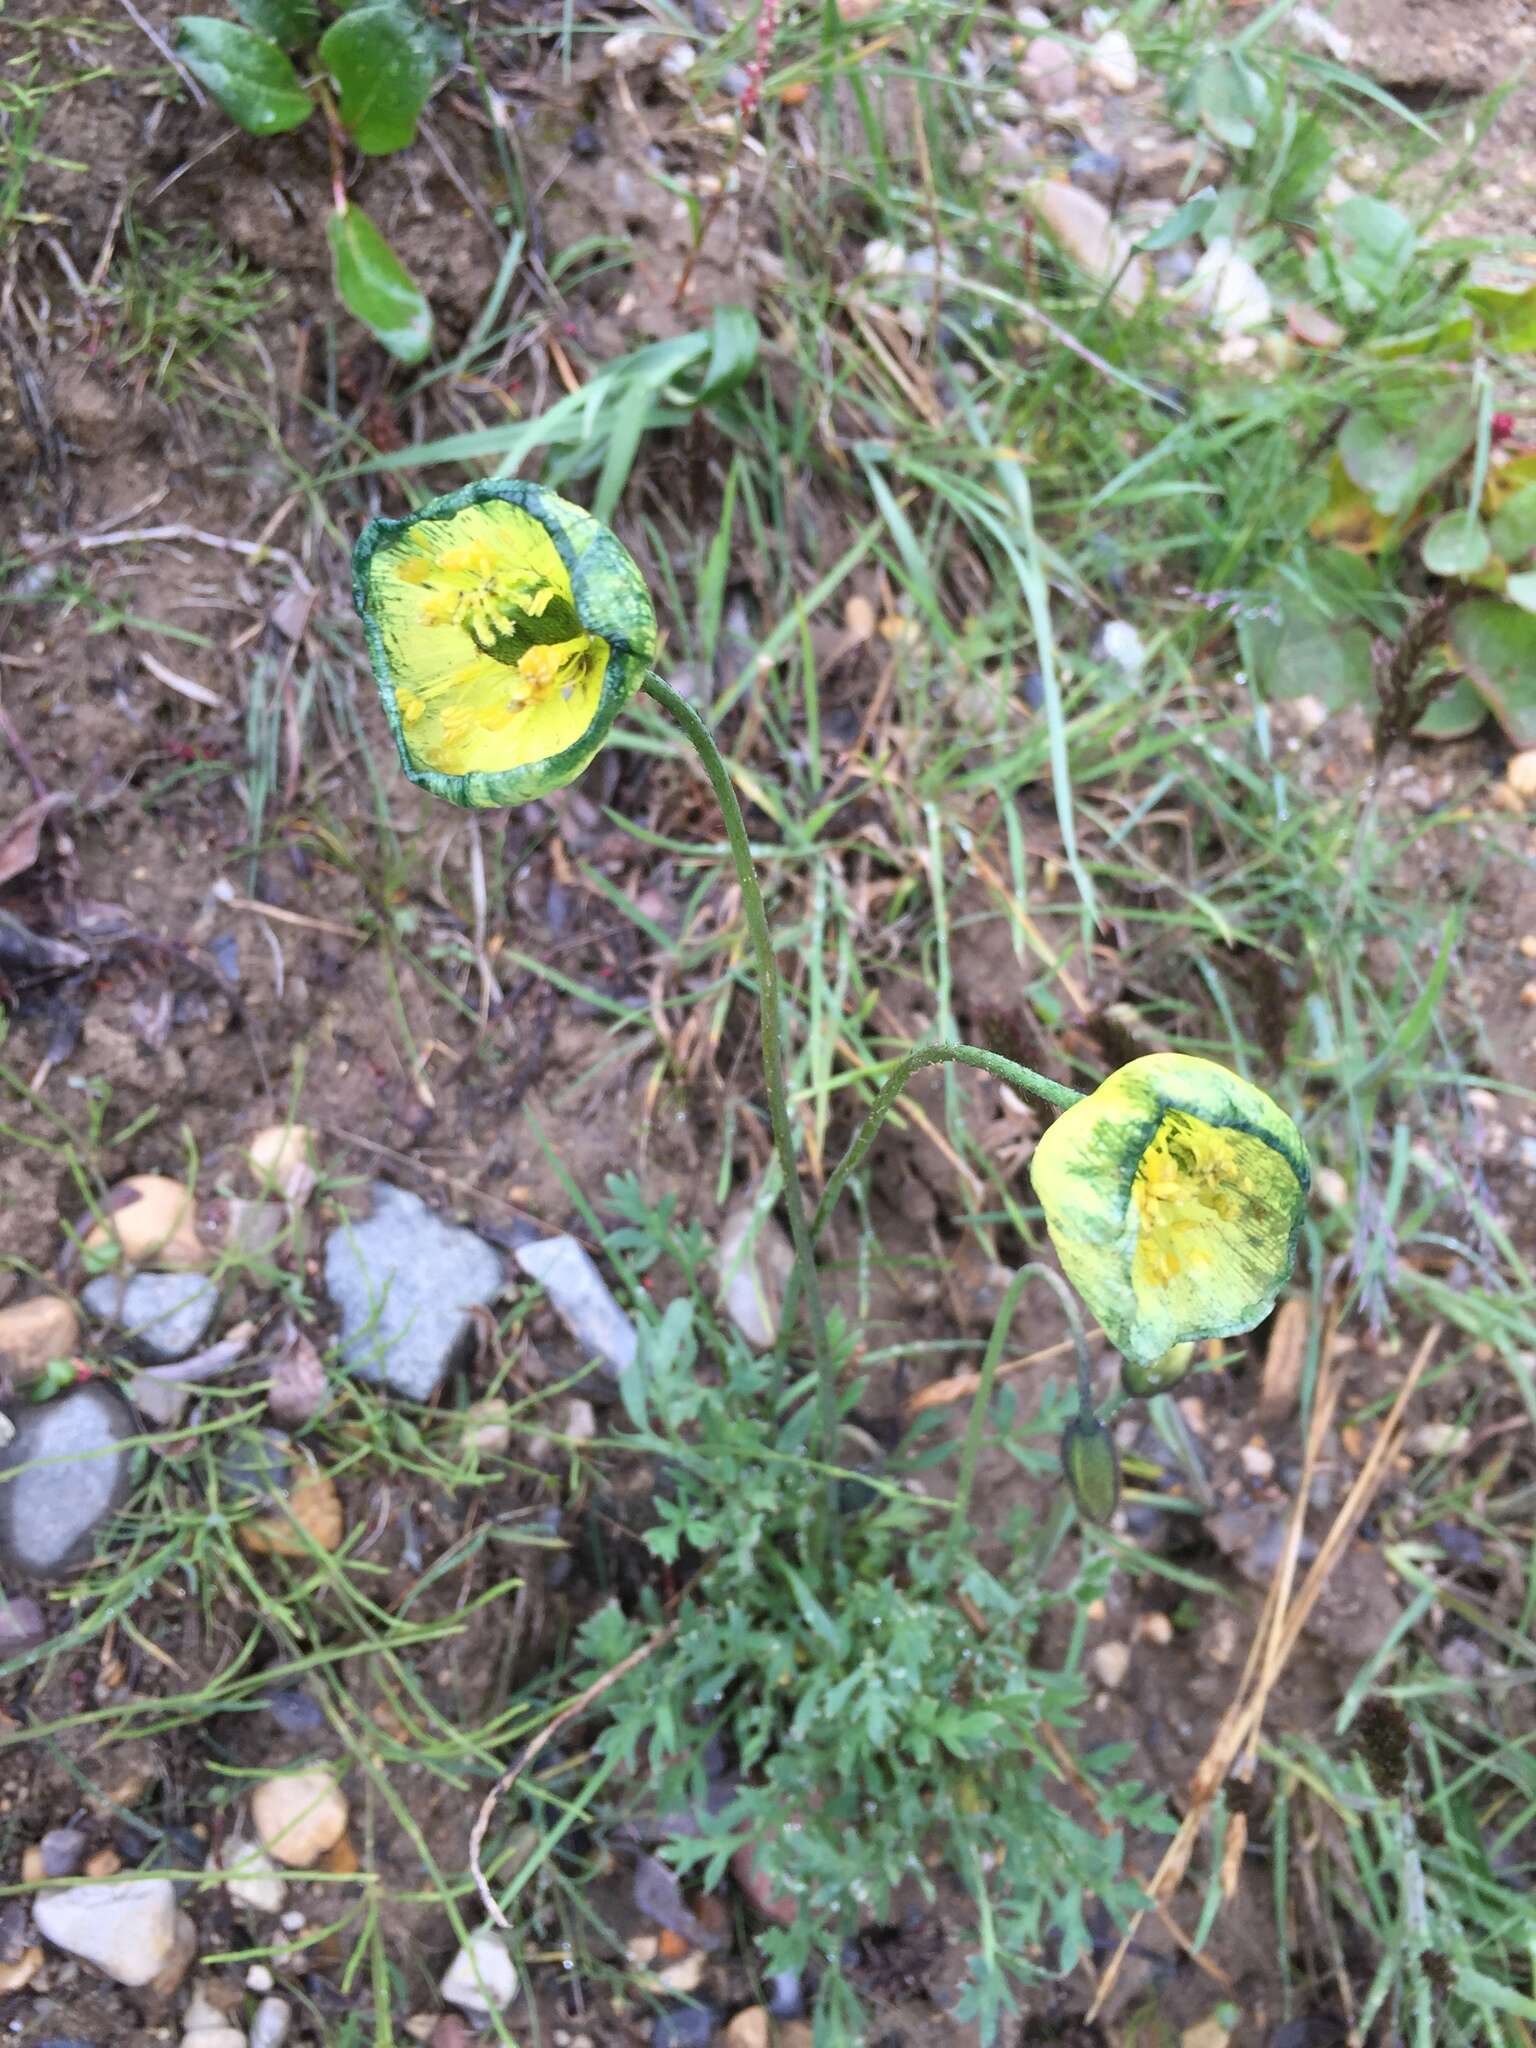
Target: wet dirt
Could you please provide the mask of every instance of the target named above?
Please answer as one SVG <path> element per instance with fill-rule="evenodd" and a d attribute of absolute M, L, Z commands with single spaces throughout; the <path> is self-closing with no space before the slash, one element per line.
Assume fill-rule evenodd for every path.
<path fill-rule="evenodd" d="M 33 867 L 5 887 L 3 909 L 83 962 L 6 971 L 4 1063 L 49 1110 L 67 1117 L 102 1185 L 128 1170 L 183 1173 L 191 1149 L 215 1184 L 247 1134 L 300 1099 L 342 1170 L 391 1173 L 493 1232 L 524 1216 L 565 1225 L 572 1207 L 550 1154 L 589 1195 L 621 1164 L 711 1228 L 722 1101 L 700 1066 L 614 1052 L 613 1005 L 648 1014 L 656 969 L 581 862 L 675 930 L 693 878 L 664 860 L 637 872 L 632 841 L 609 833 L 601 807 L 618 799 L 659 831 L 712 838 L 696 779 L 605 762 L 563 806 L 480 823 L 430 811 L 392 779 L 358 664 L 337 537 L 364 509 L 347 499 L 314 518 L 294 473 L 324 469 L 343 445 L 337 406 L 378 446 L 539 408 L 563 389 L 572 349 L 597 359 L 693 323 L 699 308 L 753 296 L 754 265 L 717 254 L 751 242 L 747 202 L 729 204 L 685 306 L 672 304 L 690 233 L 688 210 L 652 172 L 693 166 L 693 125 L 654 68 L 614 85 L 586 37 L 568 71 L 538 59 L 559 7 L 509 12 L 488 48 L 493 82 L 515 111 L 505 139 L 531 199 L 530 262 L 597 235 L 633 243 L 633 267 L 571 294 L 497 386 L 447 416 L 404 400 L 379 351 L 334 316 L 323 236 L 331 167 L 318 129 L 276 153 L 163 89 L 164 60 L 123 11 L 85 0 L 64 26 L 38 27 L 48 65 L 98 74 L 49 105 L 26 195 L 32 231 L 2 271 L 10 312 L 0 359 L 0 486 L 29 565 L 0 642 L 0 701 L 21 746 L 0 744 L 0 821 L 48 791 L 70 791 Z M 228 249 L 279 275 L 283 293 L 252 331 L 257 363 L 212 355 L 193 403 L 171 403 L 117 356 L 113 328 L 80 283 L 112 274 L 126 206 L 171 237 L 213 222 Z M 859 1300 L 874 1345 L 983 1332 L 999 1298 L 998 1266 L 946 1223 L 975 1185 L 941 1144 L 945 1079 L 926 1075 L 912 1098 L 928 1119 L 882 1141 L 872 1215 L 891 1258 Z M 356 189 L 426 288 L 451 346 L 483 308 L 501 246 L 486 217 L 515 201 L 488 116 L 463 96 L 445 95 L 422 148 L 365 169 Z M 59 1753 L 20 1749 L 4 1780 L 7 1856 L 91 1800 L 79 1774 L 159 1825 L 218 1827 L 234 1775 L 312 1752 L 250 1714 L 117 1758 L 84 1729 Z M 1131 1680 L 1096 1694 L 1083 1740 L 1130 1743 L 1133 1769 L 1179 1800 L 1230 1695 L 1229 1635 L 1157 1630 L 1123 1583 L 1094 1618 L 1088 1646 L 1132 1645 Z M 461 1871 L 472 1793 L 409 1766 L 397 1778 L 410 1820 L 370 1807 L 359 1832 L 390 1895 L 390 1947 L 421 2001 L 452 1952 L 439 1910 L 412 1901 L 423 1841 L 440 1869 Z M 1377 1554 L 1363 1542 L 1273 1705 L 1272 1730 L 1326 1726 L 1366 1628 L 1386 1620 Z M 982 887 L 961 896 L 954 1004 L 968 1034 L 1049 1070 L 1008 990 L 1017 978 L 1016 936 Z M 949 1938 L 879 1946 L 863 1976 L 888 2041 L 963 2047 L 975 2037 L 942 2014 L 965 1958 Z M 1530 871 L 1512 865 L 1479 913 L 1491 1071 L 1528 1072 L 1532 1030 L 1514 942 L 1536 928 Z M 1254 1829 L 1251 1876 L 1219 1919 L 1209 1956 L 1247 2015 L 1236 2048 L 1261 2041 L 1278 2012 L 1263 1830 Z M 65 1971 L 46 1995 L 0 1998 L 22 2045 L 62 2031 L 134 2047 L 163 2039 L 172 2015 Z M 7 1256 L 50 1271 L 81 1191 L 55 1156 L 14 1145 L 0 1151 L 0 1233 Z M 420 1675 L 445 1721 L 479 1721 L 508 1676 L 507 1617 L 489 1609 Z M 1151 1999 L 1171 2025 L 1208 2011 L 1213 1981 L 1153 1930 L 1126 1981 L 1121 2016 Z M 1021 1185 L 1037 1119 L 970 1074 L 951 1077 L 979 1143 Z M 377 1598 L 387 1607 L 417 1584 L 392 1503 L 364 1478 L 345 1489 L 349 1526 L 380 1527 Z M 1093 981 L 1064 991 L 1075 1048 L 1119 1057 L 1120 969 L 1099 956 Z M 1456 6 L 1436 16 L 1451 55 L 1394 83 L 1480 89 L 1493 47 Z M 514 1663 L 545 1655 L 592 1589 L 556 1594 L 531 1572 Z M 1206 1416 L 1213 1465 L 1228 1469 L 1263 1357 L 1261 1332 Z M 11 1729 L 108 1702 L 99 1667 L 84 1657 L 52 1697 L 13 1695 Z M 583 2026 L 601 2048 L 644 2040 L 642 2020 L 547 1992 L 544 2028 Z M 218 1675 L 239 1639 L 233 1618 L 206 1636 L 190 1611 L 174 1654 L 188 1690 Z M 872 1386 L 863 1422 L 888 1436 L 932 1363 L 898 1359 Z M 994 1529 L 1045 1489 L 992 1449 L 978 1491 Z M 1019 2040 L 1080 2039 L 1081 1982 L 1040 1994 Z M 1179 1558 L 1221 1580 L 1240 1644 L 1260 1596 L 1209 1543 Z M 410 1505 L 428 1567 L 464 1539 L 458 1505 L 424 1498 Z M 871 676 L 851 663 L 823 707 L 854 734 Z M 606 1001 L 557 998 L 510 953 L 534 956 Z M 212 1895 L 196 1906 L 204 1952 L 241 1936 Z M 737 1118 L 738 1169 L 747 1176 L 767 1157 L 761 1119 Z M 349 1673 L 360 1719 L 391 1712 L 372 1672 Z M 155 1699 L 173 1678 L 139 1657 L 120 1682 Z M 497 883 L 480 946 L 471 907 L 476 863 Z M 321 1968 L 314 2041 L 345 2009 Z M 1514 51 L 1530 12 L 1512 3 L 1489 16 Z M 472 1595 L 474 1576 L 442 1582 L 425 1611 Z M 715 1987 L 728 2005 L 753 1995 L 734 1962 Z M 52 20 L 42 0 L 22 0 L 7 32 Z M 1037 921 L 1045 945 L 1076 916 L 1046 903 Z M 277 744 L 253 745 L 251 703 L 267 705 Z M 1054 858 L 1047 802 L 1025 824 Z M 357 767 L 366 751 L 386 775 L 377 798 Z M 90 1821 L 104 1844 L 124 1822 L 107 1808 Z M 148 3 L 142 17 L 164 37 L 172 10 Z M 1060 1336 L 1050 1317 L 1034 1320 L 1031 1344 Z M 684 464 L 661 449 L 666 489 Z M 143 1782 L 104 1780 L 132 1760 Z"/>

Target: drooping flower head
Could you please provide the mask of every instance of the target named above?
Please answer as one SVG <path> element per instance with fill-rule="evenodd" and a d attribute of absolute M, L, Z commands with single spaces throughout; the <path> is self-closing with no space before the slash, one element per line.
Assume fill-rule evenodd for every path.
<path fill-rule="evenodd" d="M 1310 1177 L 1305 1147 L 1295 1124 L 1264 1092 L 1210 1060 L 1161 1053 L 1132 1061 L 1063 1113 L 1040 1139 L 1030 1174 L 1063 1269 L 1112 1342 L 1134 1365 L 1149 1369 L 1177 1345 L 1249 1330 L 1268 1313 L 1291 1270 Z"/>
<path fill-rule="evenodd" d="M 376 519 L 365 529 L 354 551 L 354 602 L 365 626 L 373 670 L 405 774 L 422 787 L 463 807 L 501 807 L 523 802 L 570 783 L 592 759 L 622 707 L 640 686 L 655 654 L 656 628 L 651 599 L 636 564 L 614 535 L 588 513 L 542 486 L 517 479 L 475 483 L 401 519 Z"/>

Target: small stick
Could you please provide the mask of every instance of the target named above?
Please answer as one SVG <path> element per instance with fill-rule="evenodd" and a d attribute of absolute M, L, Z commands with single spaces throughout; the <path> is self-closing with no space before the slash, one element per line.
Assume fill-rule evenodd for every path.
<path fill-rule="evenodd" d="M 498 1802 L 559 1731 L 587 1710 L 598 1698 L 673 1638 L 679 1625 L 676 1619 L 659 1630 L 565 1706 L 528 1745 L 519 1759 L 508 1769 L 487 1794 L 479 1810 L 469 1840 L 469 1865 L 479 1896 L 491 1920 L 503 1930 L 511 1931 L 507 1918 L 491 1892 L 479 1859 L 484 1839 Z"/>
<path fill-rule="evenodd" d="M 195 104 L 202 109 L 210 103 L 197 80 L 176 56 L 158 32 L 143 16 L 131 0 L 121 0 L 121 4 L 129 17 L 173 69 L 186 87 Z"/>

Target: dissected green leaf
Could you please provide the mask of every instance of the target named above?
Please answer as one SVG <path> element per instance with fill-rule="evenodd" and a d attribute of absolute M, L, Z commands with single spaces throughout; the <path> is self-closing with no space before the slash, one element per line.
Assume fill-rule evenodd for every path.
<path fill-rule="evenodd" d="M 1536 615 L 1495 598 L 1479 598 L 1458 606 L 1450 620 L 1450 638 L 1472 681 L 1488 703 L 1513 744 L 1519 748 L 1536 747 Z"/>
<path fill-rule="evenodd" d="M 1497 347 L 1516 354 L 1536 350 L 1536 284 L 1521 290 L 1508 290 L 1490 286 L 1466 286 L 1462 296 L 1477 309 L 1489 339 Z"/>
<path fill-rule="evenodd" d="M 1455 510 L 1442 515 L 1426 530 L 1421 545 L 1421 554 L 1426 567 L 1433 573 L 1444 576 L 1474 576 L 1488 564 L 1493 552 L 1488 532 L 1481 522 L 1465 510 Z"/>
<path fill-rule="evenodd" d="M 374 332 L 383 345 L 404 364 L 420 361 L 431 345 L 433 322 L 429 304 L 377 227 L 357 205 L 349 205 L 345 212 L 332 213 L 327 225 L 337 292 L 350 311 Z"/>
<path fill-rule="evenodd" d="M 1416 420 L 1392 427 L 1375 414 L 1361 411 L 1352 414 L 1341 432 L 1338 451 L 1347 474 L 1385 517 L 1394 518 L 1411 509 L 1422 493 L 1467 452 L 1476 434 L 1476 407 L 1466 392 L 1460 392 Z"/>
<path fill-rule="evenodd" d="M 1433 701 L 1414 729 L 1420 737 L 1447 740 L 1465 738 L 1476 732 L 1488 716 L 1488 705 L 1476 688 L 1464 677 L 1458 677 L 1451 686 Z"/>
<path fill-rule="evenodd" d="M 1412 224 L 1400 210 L 1389 203 L 1360 193 L 1344 201 L 1327 216 L 1333 256 L 1350 302 L 1360 309 L 1369 303 L 1384 304 L 1397 289 L 1413 257 L 1417 238 Z"/>
<path fill-rule="evenodd" d="M 1490 536 L 1494 550 L 1507 563 L 1518 564 L 1536 549 L 1536 482 L 1516 492 L 1493 518 L 1490 525 Z"/>
<path fill-rule="evenodd" d="M 353 7 L 332 24 L 319 44 L 318 54 L 340 88 L 340 118 L 365 154 L 386 154 L 408 146 L 414 138 L 418 119 L 439 68 L 426 23 L 402 0 L 375 0 L 375 4 Z"/>
<path fill-rule="evenodd" d="M 233 0 L 234 10 L 251 30 L 267 37 L 289 51 L 305 46 L 313 40 L 319 29 L 320 19 L 314 0 Z"/>
<path fill-rule="evenodd" d="M 257 136 L 290 131 L 303 123 L 314 110 L 288 57 L 274 40 L 235 23 L 208 17 L 184 17 L 177 24 L 175 48 L 178 58 L 240 127 Z"/>
<path fill-rule="evenodd" d="M 1509 576 L 1505 587 L 1508 598 L 1525 612 L 1536 613 L 1536 570 Z"/>

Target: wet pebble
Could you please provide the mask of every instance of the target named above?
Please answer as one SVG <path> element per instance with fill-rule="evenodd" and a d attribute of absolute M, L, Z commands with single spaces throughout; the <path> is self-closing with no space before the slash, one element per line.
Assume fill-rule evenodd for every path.
<path fill-rule="evenodd" d="M 249 2034 L 249 2048 L 282 2048 L 287 2039 L 291 2024 L 291 2008 L 284 1999 L 274 1996 L 265 1996 L 260 2002 L 253 2017 Z"/>
<path fill-rule="evenodd" d="M 67 1358 L 77 1349 L 80 1322 L 72 1303 L 59 1297 L 45 1295 L 0 1308 L 0 1372 L 9 1376 L 13 1383 L 24 1384 L 38 1377 L 53 1360 Z"/>
<path fill-rule="evenodd" d="M 117 1328 L 136 1351 L 160 1364 L 184 1359 L 202 1340 L 218 1307 L 218 1289 L 212 1280 L 192 1272 L 141 1272 L 130 1274 L 104 1274 L 86 1284 L 80 1299 L 91 1315 Z"/>
<path fill-rule="evenodd" d="M 708 2007 L 694 2005 L 678 2008 L 660 2015 L 654 2021 L 650 2037 L 650 2048 L 708 2048 L 714 2039 L 718 2023 L 716 2014 Z"/>
<path fill-rule="evenodd" d="M 47 1578 L 85 1560 L 97 1530 L 125 1500 L 131 1484 L 131 1456 L 122 1445 L 139 1430 L 132 1410 L 113 1389 L 94 1383 L 21 1415 L 13 1438 L 0 1456 L 0 1524 L 0 1557 L 21 1572 Z"/>
<path fill-rule="evenodd" d="M 574 1238 L 559 1235 L 522 1246 L 514 1253 L 521 1271 L 544 1287 L 553 1309 L 588 1356 L 598 1358 L 614 1377 L 634 1363 L 639 1343 L 634 1324 L 615 1299 L 592 1258 Z"/>

